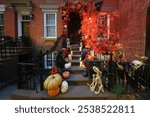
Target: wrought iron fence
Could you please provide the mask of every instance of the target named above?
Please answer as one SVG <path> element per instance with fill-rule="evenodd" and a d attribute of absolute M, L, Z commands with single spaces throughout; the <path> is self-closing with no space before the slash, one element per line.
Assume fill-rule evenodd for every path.
<path fill-rule="evenodd" d="M 46 56 L 51 58 L 47 59 L 47 62 L 49 66 L 53 66 L 53 64 L 55 61 L 55 59 L 52 59 L 53 53 L 60 44 L 59 43 L 61 39 L 65 39 L 64 38 L 63 34 L 62 36 L 58 37 L 58 39 L 56 40 L 51 48 L 45 52 L 43 52 L 40 50 L 36 56 L 32 63 L 18 63 L 18 79 L 17 88 L 19 89 L 23 89 L 34 90 L 38 93 L 39 91 L 43 90 L 43 82 L 46 78 L 48 74 L 49 70 L 44 68 L 44 57 Z"/>
<path fill-rule="evenodd" d="M 17 53 L 17 48 L 15 40 L 14 42 L 13 39 L 11 37 L 5 36 L 7 37 L 1 37 L 0 40 L 0 59 L 7 58 L 8 58 L 9 55 L 12 55 Z"/>

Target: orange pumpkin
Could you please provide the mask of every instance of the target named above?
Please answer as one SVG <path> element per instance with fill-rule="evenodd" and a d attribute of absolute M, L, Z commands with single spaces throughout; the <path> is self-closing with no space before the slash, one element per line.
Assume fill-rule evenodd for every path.
<path fill-rule="evenodd" d="M 60 87 L 55 88 L 57 89 L 49 89 L 48 91 L 48 95 L 53 96 L 51 97 L 57 96 L 60 92 Z"/>
<path fill-rule="evenodd" d="M 90 60 L 93 60 L 94 56 L 90 55 L 89 54 L 87 58 Z"/>

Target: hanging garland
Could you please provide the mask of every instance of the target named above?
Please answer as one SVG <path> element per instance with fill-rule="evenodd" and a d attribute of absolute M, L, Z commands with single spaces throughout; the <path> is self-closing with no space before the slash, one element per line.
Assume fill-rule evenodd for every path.
<path fill-rule="evenodd" d="M 81 31 L 84 38 L 83 37 L 83 42 L 86 47 L 92 49 L 94 52 L 99 53 L 103 53 L 110 52 L 118 50 L 118 44 L 117 44 L 119 37 L 117 33 L 116 32 L 107 34 L 108 32 L 108 26 L 106 25 L 101 25 L 106 23 L 104 21 L 108 19 L 103 18 L 103 20 L 98 18 L 98 17 L 101 13 L 100 11 L 96 11 L 93 7 L 94 5 L 93 1 L 89 1 L 85 2 L 81 0 L 77 0 L 76 2 L 72 2 L 71 0 L 67 0 L 65 4 L 66 5 L 62 7 L 62 16 L 64 28 L 64 32 L 63 32 L 66 36 L 67 38 L 68 34 L 68 23 L 70 19 L 69 18 L 69 13 L 74 12 L 78 12 L 82 19 L 81 24 Z M 119 13 L 116 11 L 111 13 L 105 12 L 106 16 L 110 15 L 110 21 L 113 20 L 113 17 L 119 17 Z M 108 38 L 103 38 L 106 37 Z M 110 36 L 107 36 L 108 35 Z"/>

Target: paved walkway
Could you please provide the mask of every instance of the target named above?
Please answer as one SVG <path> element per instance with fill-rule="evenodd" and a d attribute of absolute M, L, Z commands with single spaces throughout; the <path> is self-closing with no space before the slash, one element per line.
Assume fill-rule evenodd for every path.
<path fill-rule="evenodd" d="M 12 94 L 17 88 L 17 84 L 15 83 L 11 84 L 9 84 L 6 86 L 2 88 L 0 88 L 0 100 L 9 100 L 10 99 Z"/>

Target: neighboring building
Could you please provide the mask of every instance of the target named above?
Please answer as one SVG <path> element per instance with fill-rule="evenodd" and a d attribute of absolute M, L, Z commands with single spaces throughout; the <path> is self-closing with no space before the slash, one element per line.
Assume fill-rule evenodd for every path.
<path fill-rule="evenodd" d="M 58 37 L 63 33 L 63 24 L 61 11 L 60 7 L 63 3 L 66 0 L 0 0 L 0 36 L 3 35 L 8 35 L 14 38 L 16 38 L 20 36 L 28 36 L 32 39 L 32 43 L 35 47 L 35 49 L 40 50 L 38 49 L 44 48 L 46 49 L 50 47 L 57 38 Z M 140 55 L 144 55 L 146 51 L 146 55 L 150 55 L 150 49 L 148 45 L 150 43 L 148 37 L 147 35 L 146 37 L 146 20 L 148 5 L 148 0 L 104 0 L 103 6 L 102 7 L 102 11 L 112 11 L 119 10 L 120 14 L 120 19 L 116 19 L 111 23 L 110 27 L 110 31 L 114 31 L 119 32 L 120 37 L 120 41 L 123 45 L 126 55 L 126 57 L 130 59 L 134 59 L 135 58 L 134 54 Z M 146 42 L 146 38 L 147 36 L 147 40 Z"/>

